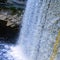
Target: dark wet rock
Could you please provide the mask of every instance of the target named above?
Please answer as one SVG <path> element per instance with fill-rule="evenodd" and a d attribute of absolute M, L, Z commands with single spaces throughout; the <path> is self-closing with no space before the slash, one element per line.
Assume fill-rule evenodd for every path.
<path fill-rule="evenodd" d="M 6 0 L 0 0 L 0 3 L 6 3 L 8 1 Z"/>
<path fill-rule="evenodd" d="M 11 44 L 15 44 L 17 40 L 19 31 L 19 26 L 16 26 L 12 28 L 11 27 L 7 27 L 5 24 L 5 23 L 2 22 L 2 24 L 0 24 L 0 42 L 5 43 Z"/>

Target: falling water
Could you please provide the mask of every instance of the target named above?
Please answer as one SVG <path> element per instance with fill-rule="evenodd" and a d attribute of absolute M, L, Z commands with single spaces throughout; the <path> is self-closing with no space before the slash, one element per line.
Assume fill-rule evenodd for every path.
<path fill-rule="evenodd" d="M 0 44 L 0 60 L 50 60 L 50 56 L 52 55 L 53 49 L 57 34 L 60 29 L 60 0 L 28 0 L 27 2 L 27 6 L 23 17 L 23 21 L 21 31 L 20 31 L 18 40 L 17 44 L 13 46 L 14 45 Z M 56 60 L 60 60 L 59 55 L 60 57 L 60 51 L 56 58 Z"/>
<path fill-rule="evenodd" d="M 17 44 L 13 46 L 14 45 L 10 45 L 2 44 L 0 46 L 0 60 L 50 60 L 51 55 L 52 55 L 54 44 L 56 40 L 56 35 L 57 37 L 58 32 L 60 29 L 60 0 L 28 0 L 26 9 L 23 17 L 23 21 L 21 31 L 20 31 L 18 40 Z M 56 60 L 60 60 L 60 49 L 56 57 Z"/>
<path fill-rule="evenodd" d="M 0 52 L 2 51 L 2 53 L 0 55 L 0 60 L 50 60 L 50 57 L 53 51 L 54 44 L 56 40 L 56 35 L 57 37 L 58 32 L 60 29 L 60 0 L 28 0 L 26 9 L 23 17 L 23 21 L 21 31 L 20 31 L 18 40 L 17 44 L 13 46 L 14 45 L 5 45 L 7 44 L 0 45 Z M 60 57 L 60 49 L 59 52 L 56 57 L 56 60 L 60 60 L 59 55 Z M 1 48 L 2 45 L 3 48 Z"/>
<path fill-rule="evenodd" d="M 20 33 L 18 42 L 19 44 L 22 48 L 25 55 L 27 56 L 28 60 L 30 59 L 31 60 L 49 60 L 52 52 L 54 43 L 56 39 L 57 34 L 60 27 L 59 23 L 60 21 L 59 22 L 60 16 L 59 18 L 60 7 L 59 9 L 60 4 L 60 0 L 28 0 L 27 5 L 27 7 L 24 15 L 23 20 L 21 31 Z"/>

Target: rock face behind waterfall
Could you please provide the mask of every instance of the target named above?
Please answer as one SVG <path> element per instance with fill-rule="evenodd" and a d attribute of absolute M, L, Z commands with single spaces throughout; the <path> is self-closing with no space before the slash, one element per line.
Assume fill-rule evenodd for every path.
<path fill-rule="evenodd" d="M 24 16 L 23 20 L 22 27 L 20 34 L 19 41 L 18 41 L 21 46 L 22 46 L 24 51 L 28 58 L 29 56 L 30 60 L 50 60 L 50 57 L 53 51 L 53 47 L 56 40 L 56 37 L 58 32 L 60 28 L 60 0 L 37 0 L 39 1 L 35 0 L 28 0 L 27 5 L 27 6 Z M 59 60 L 57 55 L 56 57 L 57 59 L 55 60 Z"/>

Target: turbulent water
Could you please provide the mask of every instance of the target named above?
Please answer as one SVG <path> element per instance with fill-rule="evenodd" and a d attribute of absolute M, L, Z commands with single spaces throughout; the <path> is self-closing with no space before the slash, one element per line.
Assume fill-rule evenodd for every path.
<path fill-rule="evenodd" d="M 19 35 L 18 41 L 16 45 L 14 47 L 13 45 L 11 46 L 7 45 L 7 47 L 10 47 L 10 49 L 6 48 L 4 48 L 5 50 L 3 51 L 7 50 L 6 53 L 6 55 L 4 55 L 2 53 L 1 58 L 2 56 L 2 54 L 4 58 L 6 56 L 10 58 L 10 59 L 11 60 L 50 60 L 50 57 L 52 53 L 53 48 L 56 38 L 58 32 L 60 28 L 60 0 L 28 0 L 26 9 L 23 19 L 22 27 L 20 32 Z M 59 60 L 60 59 L 59 56 L 60 54 L 58 54 L 56 58 L 56 60 Z M 1 60 L 10 60 L 8 59 L 4 59 L 2 57 Z M 11 59 L 10 55 L 11 56 L 15 59 Z"/>

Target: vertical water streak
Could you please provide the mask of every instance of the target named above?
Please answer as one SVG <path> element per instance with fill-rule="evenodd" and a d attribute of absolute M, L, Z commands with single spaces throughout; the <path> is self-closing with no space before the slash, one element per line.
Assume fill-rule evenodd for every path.
<path fill-rule="evenodd" d="M 28 0 L 27 5 L 27 6 L 23 19 L 22 27 L 21 30 L 18 43 L 19 43 L 19 44 L 23 49 L 25 51 L 23 51 L 27 56 L 28 58 L 29 56 L 30 60 L 49 60 L 49 58 L 51 54 L 54 42 L 55 42 L 55 40 L 58 30 L 60 27 L 60 26 L 56 25 L 60 23 L 54 23 L 58 20 L 59 22 L 59 16 L 60 15 L 57 14 L 55 13 L 59 11 L 60 12 L 57 8 L 58 7 L 59 9 L 60 3 L 59 5 L 59 0 L 53 0 L 55 1 L 49 0 L 37 0 L 39 1 L 35 0 Z M 56 7 L 55 5 L 56 3 Z M 58 15 L 57 17 L 56 15 L 57 15 Z"/>
<path fill-rule="evenodd" d="M 37 46 L 39 42 L 41 37 L 40 37 L 42 33 L 42 27 L 44 24 L 45 23 L 45 16 L 46 16 L 46 12 L 45 12 L 48 9 L 44 7 L 46 6 L 46 0 L 38 0 L 37 2 L 36 0 L 31 1 L 31 0 L 28 0 L 27 7 L 25 12 L 25 14 L 23 19 L 22 29 L 21 29 L 20 38 L 19 38 L 20 40 L 19 41 L 20 41 L 20 45 L 22 45 L 25 50 L 25 52 L 28 56 L 30 56 L 30 58 L 35 59 L 36 56 L 35 55 L 37 54 L 37 48 L 38 46 Z M 43 14 L 44 11 L 44 14 Z M 45 10 L 44 9 L 45 9 Z M 44 15 L 44 16 L 43 16 Z"/>

